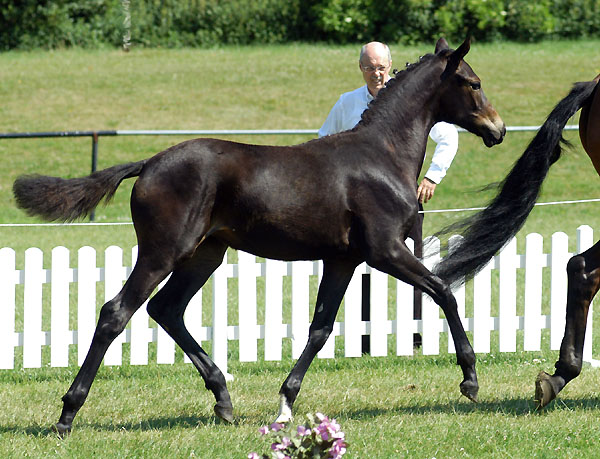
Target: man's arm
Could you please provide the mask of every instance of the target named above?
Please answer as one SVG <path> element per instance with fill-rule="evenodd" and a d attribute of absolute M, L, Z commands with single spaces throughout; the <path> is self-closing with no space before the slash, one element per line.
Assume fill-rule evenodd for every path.
<path fill-rule="evenodd" d="M 433 197 L 437 184 L 439 184 L 445 175 L 453 160 L 458 148 L 458 132 L 455 126 L 451 124 L 443 122 L 439 122 L 434 125 L 429 134 L 432 139 L 437 144 L 432 158 L 431 164 L 423 179 L 419 185 L 417 192 L 418 198 L 421 203 L 425 203 Z"/>

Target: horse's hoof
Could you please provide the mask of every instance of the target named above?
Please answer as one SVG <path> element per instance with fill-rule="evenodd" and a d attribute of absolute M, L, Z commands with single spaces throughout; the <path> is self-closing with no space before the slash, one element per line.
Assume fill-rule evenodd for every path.
<path fill-rule="evenodd" d="M 281 424 L 286 424 L 292 421 L 293 420 L 293 416 L 285 414 L 281 414 L 276 418 L 277 419 L 273 422 Z"/>
<path fill-rule="evenodd" d="M 473 402 L 477 403 L 478 401 L 477 397 L 478 393 L 479 387 L 477 383 L 472 381 L 463 381 L 460 385 L 460 390 L 463 395 Z"/>
<path fill-rule="evenodd" d="M 276 423 L 287 424 L 293 420 L 292 407 L 288 404 L 286 396 L 280 393 L 280 407 L 278 416 L 275 421 Z"/>
<path fill-rule="evenodd" d="M 67 425 L 60 422 L 52 426 L 51 430 L 57 434 L 62 438 L 64 438 L 69 434 L 70 434 L 72 428 L 71 425 Z"/>
<path fill-rule="evenodd" d="M 536 412 L 542 409 L 555 399 L 557 395 L 553 386 L 551 382 L 551 375 L 550 375 L 543 371 L 538 374 L 535 384 L 536 385 L 535 392 L 535 396 L 534 400 L 536 405 Z"/>
<path fill-rule="evenodd" d="M 228 423 L 233 423 L 233 408 L 231 404 L 225 405 L 227 404 L 222 404 L 219 401 L 214 407 L 214 411 L 217 416 Z"/>

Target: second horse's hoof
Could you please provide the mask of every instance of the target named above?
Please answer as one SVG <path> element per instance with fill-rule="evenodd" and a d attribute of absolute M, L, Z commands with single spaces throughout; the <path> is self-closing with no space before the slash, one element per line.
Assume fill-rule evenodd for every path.
<path fill-rule="evenodd" d="M 230 405 L 221 404 L 219 401 L 214 407 L 214 411 L 217 416 L 223 420 L 229 423 L 233 423 L 233 407 Z"/>
<path fill-rule="evenodd" d="M 479 388 L 477 383 L 470 381 L 463 381 L 460 385 L 460 390 L 462 394 L 470 400 L 476 403 L 478 402 L 477 396 Z"/>
<path fill-rule="evenodd" d="M 535 382 L 535 395 L 534 399 L 536 406 L 536 410 L 540 410 L 547 406 L 551 401 L 555 399 L 557 395 L 553 386 L 551 382 L 551 376 L 542 370 L 538 375 Z"/>

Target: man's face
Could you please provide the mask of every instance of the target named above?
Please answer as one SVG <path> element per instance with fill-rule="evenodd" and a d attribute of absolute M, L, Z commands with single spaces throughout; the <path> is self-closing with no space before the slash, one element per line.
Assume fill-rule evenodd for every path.
<path fill-rule="evenodd" d="M 381 53 L 372 51 L 364 54 L 359 66 L 370 93 L 375 97 L 379 91 L 389 79 L 389 74 L 391 67 L 391 62 L 385 52 Z"/>

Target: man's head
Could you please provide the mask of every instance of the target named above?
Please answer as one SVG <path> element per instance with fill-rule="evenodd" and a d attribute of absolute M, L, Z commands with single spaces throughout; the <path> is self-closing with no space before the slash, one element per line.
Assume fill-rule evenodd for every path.
<path fill-rule="evenodd" d="M 379 42 L 370 42 L 361 48 L 359 60 L 359 66 L 370 93 L 375 97 L 389 79 L 389 74 L 392 63 L 391 54 L 388 46 Z"/>

